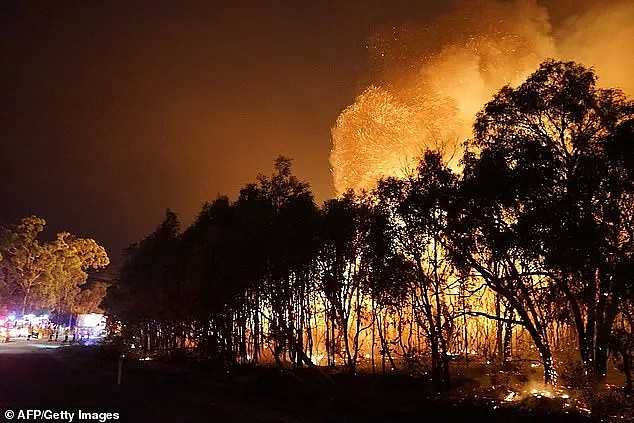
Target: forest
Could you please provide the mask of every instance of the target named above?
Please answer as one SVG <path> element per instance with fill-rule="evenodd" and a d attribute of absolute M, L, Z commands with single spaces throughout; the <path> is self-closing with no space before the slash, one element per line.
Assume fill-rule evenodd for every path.
<path fill-rule="evenodd" d="M 473 126 L 473 137 L 465 142 L 459 164 L 448 166 L 441 151 L 421 151 L 420 165 L 404 178 L 385 177 L 369 192 L 351 192 L 317 206 L 308 183 L 294 176 L 290 158 L 277 157 L 271 175 L 258 175 L 255 181 L 243 187 L 235 201 L 223 195 L 204 205 L 192 225 L 182 228 L 177 214 L 169 209 L 155 231 L 125 250 L 121 271 L 101 306 L 122 323 L 122 336 L 148 354 L 168 354 L 184 349 L 229 365 L 269 363 L 286 368 L 329 366 L 351 372 L 428 373 L 440 391 L 452 387 L 453 362 L 478 360 L 506 368 L 521 360 L 536 365 L 548 385 L 577 373 L 586 381 L 602 382 L 613 367 L 623 373 L 628 390 L 632 389 L 632 357 L 634 345 L 634 104 L 618 89 L 598 88 L 596 72 L 577 63 L 547 60 L 518 87 L 504 87 L 481 109 Z"/>

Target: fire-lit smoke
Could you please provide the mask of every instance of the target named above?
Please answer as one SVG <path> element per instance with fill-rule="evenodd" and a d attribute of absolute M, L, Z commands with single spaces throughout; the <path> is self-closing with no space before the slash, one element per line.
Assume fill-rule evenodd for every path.
<path fill-rule="evenodd" d="M 600 77 L 600 85 L 621 87 L 628 95 L 634 91 L 630 74 L 634 60 L 629 53 L 634 45 L 634 2 L 612 2 L 599 8 L 585 8 L 583 15 L 576 15 L 572 10 L 557 28 L 551 27 L 548 9 L 530 0 L 499 1 L 467 2 L 450 14 L 440 17 L 434 25 L 422 27 L 411 25 L 386 25 L 367 41 L 375 74 L 374 83 L 356 98 L 355 102 L 341 113 L 332 129 L 332 146 L 330 160 L 336 193 L 341 194 L 348 188 L 371 189 L 379 178 L 386 176 L 403 176 L 416 165 L 419 156 L 425 149 L 440 149 L 448 163 L 457 165 L 462 141 L 469 137 L 475 114 L 505 84 L 518 85 L 548 57 L 574 60 L 595 68 Z"/>
<path fill-rule="evenodd" d="M 604 2 L 593 2 L 593 8 L 581 16 L 573 16 L 554 32 L 554 37 L 558 50 L 559 57 L 568 60 L 574 60 L 594 68 L 598 74 L 600 85 L 607 87 L 617 87 L 623 90 L 628 97 L 633 98 L 634 91 L 634 0 L 623 0 L 605 6 Z"/>
<path fill-rule="evenodd" d="M 332 133 L 335 144 L 331 154 L 331 165 L 333 169 L 338 193 L 343 192 L 347 187 L 360 188 L 370 188 L 383 176 L 397 173 L 403 175 L 415 167 L 412 158 L 421 156 L 425 149 L 433 149 L 444 150 L 444 145 L 449 139 L 454 145 L 461 135 L 454 121 L 458 112 L 455 106 L 446 98 L 436 95 L 431 91 L 420 97 L 416 96 L 399 97 L 387 89 L 371 85 L 339 117 Z"/>

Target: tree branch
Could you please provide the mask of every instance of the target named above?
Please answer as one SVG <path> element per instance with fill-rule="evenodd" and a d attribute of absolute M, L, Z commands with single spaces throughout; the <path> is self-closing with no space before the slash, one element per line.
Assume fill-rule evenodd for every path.
<path fill-rule="evenodd" d="M 475 311 L 466 311 L 455 316 L 458 317 L 465 315 L 474 316 L 480 316 L 485 317 L 489 319 L 506 323 L 515 324 L 525 327 L 525 323 L 519 320 L 505 318 L 492 315 L 487 313 Z"/>

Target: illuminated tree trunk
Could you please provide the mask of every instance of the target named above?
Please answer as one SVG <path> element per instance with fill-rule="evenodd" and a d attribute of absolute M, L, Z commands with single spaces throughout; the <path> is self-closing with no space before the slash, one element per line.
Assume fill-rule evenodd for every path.
<path fill-rule="evenodd" d="M 504 325 L 504 334 L 502 355 L 503 365 L 505 368 L 508 367 L 512 354 L 512 342 L 513 326 L 511 322 L 514 317 L 514 313 L 512 309 L 507 309 L 505 312 L 505 317 L 508 319 Z"/>
<path fill-rule="evenodd" d="M 260 307 L 260 301 L 258 291 L 254 289 L 253 293 L 254 299 L 254 309 L 252 310 L 253 322 L 253 332 L 252 336 L 253 348 L 253 354 L 252 361 L 254 364 L 258 362 L 260 357 L 261 330 Z"/>
<path fill-rule="evenodd" d="M 499 294 L 495 294 L 495 314 L 497 319 L 496 322 L 496 343 L 498 359 L 502 361 L 502 363 L 506 363 L 505 356 L 505 345 L 503 342 L 503 323 L 501 317 L 501 302 Z"/>
<path fill-rule="evenodd" d="M 376 325 L 376 316 L 375 301 L 373 296 L 371 300 L 372 318 L 372 327 L 371 356 L 372 374 L 376 374 L 375 363 L 375 342 L 376 342 L 375 338 L 376 334 L 375 335 Z"/>
<path fill-rule="evenodd" d="M 25 291 L 23 298 L 21 312 L 23 316 L 26 312 L 27 304 L 29 298 L 30 290 L 30 286 L 28 286 Z"/>
<path fill-rule="evenodd" d="M 33 288 L 37 279 L 40 277 L 39 272 L 35 277 L 29 278 L 25 278 L 21 284 L 24 292 L 22 303 L 22 307 L 21 311 L 23 316 L 28 310 L 30 305 L 29 302 Z M 20 272 L 23 273 L 25 272 Z"/>
<path fill-rule="evenodd" d="M 391 352 L 387 338 L 387 326 L 388 324 L 384 316 L 383 323 L 379 325 L 379 335 L 382 347 L 382 370 L 384 374 L 386 372 L 385 361 L 386 356 L 391 365 L 391 370 L 398 374 L 398 370 L 392 356 Z"/>

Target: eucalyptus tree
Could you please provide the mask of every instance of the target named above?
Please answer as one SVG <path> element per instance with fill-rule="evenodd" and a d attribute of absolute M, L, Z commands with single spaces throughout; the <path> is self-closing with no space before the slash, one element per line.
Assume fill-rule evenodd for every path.
<path fill-rule="evenodd" d="M 48 282 L 46 286 L 46 302 L 50 308 L 62 313 L 73 314 L 76 309 L 81 289 L 88 279 L 88 271 L 104 269 L 110 262 L 106 250 L 93 239 L 77 237 L 67 232 L 58 233 L 55 240 L 45 244 L 52 259 Z"/>
<path fill-rule="evenodd" d="M 392 372 L 399 372 L 394 356 L 396 350 L 394 340 L 388 336 L 388 329 L 395 316 L 401 314 L 410 302 L 411 287 L 417 277 L 417 270 L 414 264 L 401 253 L 393 250 L 390 237 L 389 218 L 376 204 L 372 209 L 370 230 L 364 248 L 365 261 L 364 272 L 366 276 L 362 278 L 365 288 L 368 292 L 371 300 L 372 318 L 372 366 L 375 371 L 375 358 L 374 353 L 377 334 L 380 350 L 382 372 L 386 373 L 386 362 L 389 362 Z M 403 324 L 397 325 L 398 332 L 396 335 L 399 339 L 403 338 Z M 417 345 L 420 340 L 417 335 Z"/>
<path fill-rule="evenodd" d="M 80 314 L 91 313 L 101 313 L 104 311 L 100 306 L 106 294 L 108 286 L 110 285 L 109 281 L 101 280 L 89 280 L 86 284 L 82 285 L 80 290 L 76 296 L 74 308 L 76 312 Z"/>
<path fill-rule="evenodd" d="M 633 106 L 620 91 L 596 88 L 596 76 L 593 71 L 575 63 L 547 60 L 518 88 L 505 87 L 479 112 L 474 128 L 474 138 L 468 145 L 464 160 L 464 175 L 459 196 L 459 205 L 453 224 L 455 237 L 452 245 L 457 257 L 484 277 L 491 288 L 506 299 L 515 310 L 522 324 L 530 333 L 543 359 L 547 382 L 554 376 L 545 316 L 543 312 L 545 299 L 554 295 L 565 307 L 577 331 L 581 359 L 588 371 L 599 377 L 605 377 L 609 334 L 621 304 L 632 282 L 626 270 L 631 266 L 634 248 L 632 210 L 633 188 L 631 176 Z M 500 274 L 492 270 L 491 262 L 504 271 Z"/>
<path fill-rule="evenodd" d="M 32 299 L 38 288 L 45 284 L 53 261 L 50 252 L 38 238 L 44 229 L 46 221 L 36 216 L 30 216 L 22 219 L 17 225 L 3 225 L 0 232 L 1 239 L 0 246 L 3 259 L 0 265 L 2 265 L 6 283 L 10 291 L 21 297 L 15 305 L 24 313 L 32 307 Z"/>
<path fill-rule="evenodd" d="M 234 317 L 243 307 L 244 293 L 248 286 L 239 265 L 240 252 L 236 245 L 241 236 L 239 235 L 235 208 L 226 197 L 221 196 L 212 202 L 205 204 L 194 222 L 182 234 L 179 239 L 178 256 L 176 271 L 179 275 L 180 293 L 174 293 L 174 298 L 178 300 L 181 320 L 192 326 L 199 350 L 206 356 L 230 363 L 237 357 L 246 358 L 246 348 L 234 342 L 236 330 L 241 330 Z"/>
<path fill-rule="evenodd" d="M 444 236 L 447 223 L 447 209 L 451 201 L 457 179 L 455 175 L 442 164 L 442 158 L 438 153 L 427 152 L 421 161 L 416 174 L 406 179 L 390 179 L 380 182 L 377 191 L 379 205 L 390 218 L 390 234 L 395 255 L 401 255 L 410 262 L 415 270 L 414 277 L 404 280 L 412 299 L 413 313 L 419 326 L 423 328 L 427 338 L 431 355 L 431 372 L 440 389 L 449 387 L 451 383 L 449 368 L 449 348 L 448 344 L 453 317 L 447 302 L 452 286 L 456 281 L 454 267 L 446 253 Z"/>
<path fill-rule="evenodd" d="M 146 350 L 165 349 L 172 340 L 171 325 L 174 320 L 174 304 L 172 294 L 176 278 L 173 271 L 180 230 L 180 223 L 176 214 L 168 208 L 164 219 L 154 232 L 139 242 L 131 245 L 124 252 L 124 262 L 114 283 L 109 289 L 102 305 L 114 316 L 137 329 L 137 334 L 141 339 L 141 345 Z"/>
<path fill-rule="evenodd" d="M 59 233 L 54 241 L 44 241 L 40 239 L 46 223 L 44 219 L 34 216 L 23 218 L 17 225 L 1 225 L 0 230 L 0 252 L 3 258 L 0 262 L 4 284 L 5 292 L 9 297 L 14 297 L 13 305 L 20 307 L 22 312 L 44 310 L 72 313 L 80 288 L 88 279 L 88 271 L 103 269 L 110 263 L 106 250 L 92 239 L 78 237 L 66 232 Z"/>
<path fill-rule="evenodd" d="M 374 324 L 374 315 L 370 309 L 367 282 L 372 270 L 368 268 L 368 238 L 372 225 L 371 217 L 372 209 L 361 197 L 355 195 L 351 190 L 341 197 L 326 201 L 321 211 L 322 226 L 320 247 L 318 257 L 320 279 L 319 288 L 323 296 L 326 309 L 326 340 L 329 363 L 333 363 L 336 355 L 335 346 L 339 339 L 343 342 L 345 361 L 350 373 L 355 373 L 360 347 L 360 334 Z"/>
<path fill-rule="evenodd" d="M 297 365 L 312 364 L 306 353 L 305 331 L 310 328 L 311 306 L 308 300 L 313 280 L 315 252 L 317 248 L 317 210 L 309 185 L 292 174 L 290 159 L 281 156 L 276 159 L 272 176 L 258 175 L 255 183 L 249 184 L 242 189 L 236 204 L 238 216 L 248 222 L 246 238 L 239 248 L 245 249 L 256 265 L 251 273 L 254 278 L 250 286 L 259 316 L 267 321 L 275 359 L 281 364 L 283 356 L 287 356 Z"/>

